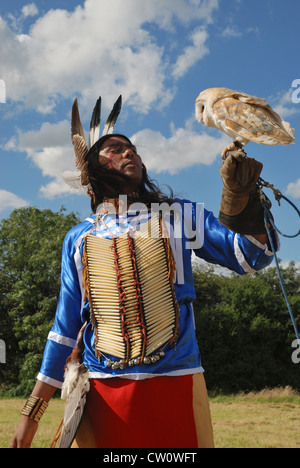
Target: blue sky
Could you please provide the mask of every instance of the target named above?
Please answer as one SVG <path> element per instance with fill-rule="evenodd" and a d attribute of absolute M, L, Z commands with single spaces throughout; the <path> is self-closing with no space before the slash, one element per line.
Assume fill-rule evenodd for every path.
<path fill-rule="evenodd" d="M 123 109 L 115 130 L 127 135 L 135 141 L 151 176 L 161 185 L 168 184 L 182 197 L 205 203 L 206 208 L 218 214 L 222 188 L 219 171 L 221 163 L 220 153 L 230 139 L 219 131 L 204 127 L 194 119 L 194 101 L 202 90 L 214 86 L 227 87 L 265 98 L 294 129 L 300 129 L 300 79 L 299 56 L 300 30 L 300 3 L 294 0 L 76 0 L 36 1 L 0 0 L 0 78 L 6 85 L 6 102 L 0 102 L 0 217 L 7 217 L 14 208 L 32 206 L 58 211 L 63 204 L 68 211 L 76 211 L 82 220 L 91 213 L 88 196 L 71 193 L 61 177 L 62 171 L 74 169 L 70 130 L 70 112 L 74 98 L 78 97 L 82 122 L 87 132 L 92 109 L 98 96 L 102 96 L 104 121 L 118 95 L 123 94 Z M 296 205 L 300 205 L 300 168 L 298 130 L 295 144 L 288 147 L 272 147 L 250 143 L 246 148 L 248 155 L 261 161 L 264 166 L 262 177 L 272 183 Z M 275 220 L 281 230 L 292 234 L 299 229 L 299 217 L 283 202 L 279 208 L 271 193 L 266 191 L 272 200 Z M 281 238 L 280 258 L 284 262 L 292 260 L 300 262 L 300 240 Z"/>

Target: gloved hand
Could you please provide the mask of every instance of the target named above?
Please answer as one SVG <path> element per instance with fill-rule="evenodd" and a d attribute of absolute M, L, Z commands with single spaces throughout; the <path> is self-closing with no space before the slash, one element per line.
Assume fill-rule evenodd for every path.
<path fill-rule="evenodd" d="M 242 234 L 261 234 L 265 233 L 264 216 L 264 211 L 261 205 L 258 191 L 257 182 L 263 167 L 262 163 L 247 157 L 243 150 L 233 145 L 232 149 L 223 152 L 223 162 L 220 170 L 223 182 L 223 189 L 219 217 L 219 222 L 233 231 Z"/>

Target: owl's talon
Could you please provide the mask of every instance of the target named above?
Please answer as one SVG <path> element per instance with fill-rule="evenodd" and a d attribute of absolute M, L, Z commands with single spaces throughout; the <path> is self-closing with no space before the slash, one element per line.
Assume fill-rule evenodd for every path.
<path fill-rule="evenodd" d="M 224 160 L 230 155 L 234 157 L 238 160 L 239 160 L 243 157 L 247 156 L 243 149 L 243 147 L 241 143 L 237 141 L 234 141 L 225 148 L 222 153 L 222 159 Z"/>
<path fill-rule="evenodd" d="M 243 149 L 243 144 L 237 140 L 236 140 L 232 143 L 235 147 L 236 148 L 244 150 Z"/>

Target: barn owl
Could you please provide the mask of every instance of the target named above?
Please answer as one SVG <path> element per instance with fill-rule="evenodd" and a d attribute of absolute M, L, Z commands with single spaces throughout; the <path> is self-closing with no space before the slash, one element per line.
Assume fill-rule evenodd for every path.
<path fill-rule="evenodd" d="M 294 136 L 295 130 L 291 128 L 289 123 L 284 121 L 268 104 L 266 100 L 226 88 L 212 88 L 204 90 L 200 93 L 196 100 L 196 116 L 197 120 L 208 127 L 214 127 L 224 132 L 229 136 L 234 138 L 236 142 L 243 146 L 251 141 L 268 145 L 288 145 L 294 142 Z"/>

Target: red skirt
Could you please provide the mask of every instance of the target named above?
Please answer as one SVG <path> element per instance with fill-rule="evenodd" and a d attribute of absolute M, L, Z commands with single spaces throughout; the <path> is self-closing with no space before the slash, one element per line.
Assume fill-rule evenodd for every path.
<path fill-rule="evenodd" d="M 86 411 L 97 447 L 102 448 L 194 448 L 208 446 L 213 447 L 213 438 L 209 407 L 204 379 L 202 374 L 175 377 L 157 377 L 136 381 L 118 378 L 100 380 L 92 379 L 87 401 Z"/>

